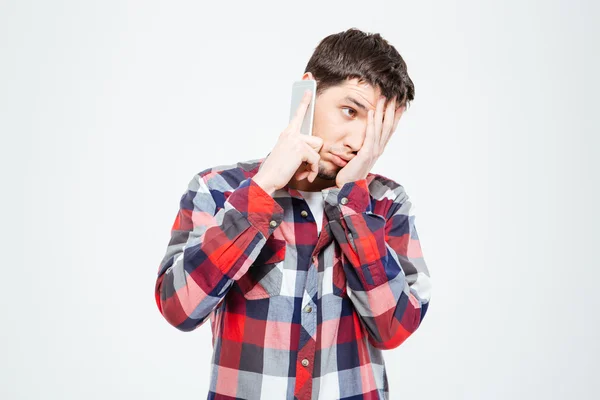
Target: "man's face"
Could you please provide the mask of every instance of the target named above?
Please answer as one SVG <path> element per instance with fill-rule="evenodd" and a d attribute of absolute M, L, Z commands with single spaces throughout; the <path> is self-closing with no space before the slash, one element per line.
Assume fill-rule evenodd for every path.
<path fill-rule="evenodd" d="M 323 145 L 319 153 L 320 157 L 318 178 L 329 180 L 334 180 L 342 166 L 337 164 L 334 154 L 348 160 L 354 157 L 361 148 L 366 135 L 367 121 L 367 114 L 369 110 L 375 110 L 378 99 L 380 95 L 380 90 L 366 83 L 359 83 L 358 79 L 352 79 L 327 89 L 317 97 L 315 104 L 315 112 L 313 130 L 313 136 L 320 137 L 323 141 Z M 310 71 L 303 75 L 303 79 L 314 79 Z"/>

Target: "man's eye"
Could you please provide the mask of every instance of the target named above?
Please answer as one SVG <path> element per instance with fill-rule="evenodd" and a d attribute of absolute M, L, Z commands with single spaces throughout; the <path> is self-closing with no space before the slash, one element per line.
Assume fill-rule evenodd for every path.
<path fill-rule="evenodd" d="M 353 109 L 349 107 L 343 107 L 342 110 L 345 111 L 343 110 L 348 110 L 352 112 L 354 114 L 348 116 L 353 117 L 356 115 L 356 111 Z"/>

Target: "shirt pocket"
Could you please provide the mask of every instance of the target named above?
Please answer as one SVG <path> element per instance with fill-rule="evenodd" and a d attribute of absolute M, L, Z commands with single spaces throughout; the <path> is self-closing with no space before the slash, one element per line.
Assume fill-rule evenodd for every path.
<path fill-rule="evenodd" d="M 272 236 L 270 236 L 257 257 L 248 270 L 236 283 L 243 296 L 247 299 L 252 300 L 264 299 L 280 295 L 283 278 L 283 264 L 285 259 L 286 247 L 286 241 L 283 239 L 277 239 Z"/>

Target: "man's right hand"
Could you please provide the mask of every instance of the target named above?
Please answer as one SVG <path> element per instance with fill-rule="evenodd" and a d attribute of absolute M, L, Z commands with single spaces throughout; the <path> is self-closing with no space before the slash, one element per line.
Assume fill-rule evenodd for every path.
<path fill-rule="evenodd" d="M 317 137 L 305 135 L 300 132 L 301 125 L 313 93 L 308 89 L 304 95 L 295 115 L 285 130 L 280 134 L 277 142 L 263 164 L 260 170 L 253 178 L 255 182 L 270 194 L 286 185 L 294 176 L 297 181 L 306 178 L 312 183 L 318 174 L 318 166 L 320 158 L 319 152 L 323 144 L 323 140 Z M 306 168 L 299 168 L 306 163 Z"/>

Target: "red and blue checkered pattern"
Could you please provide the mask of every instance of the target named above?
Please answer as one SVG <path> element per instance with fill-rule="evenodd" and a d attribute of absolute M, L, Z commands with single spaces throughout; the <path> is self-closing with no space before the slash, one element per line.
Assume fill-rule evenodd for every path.
<path fill-rule="evenodd" d="M 299 191 L 286 186 L 269 195 L 252 178 L 259 170 L 265 158 L 205 170 L 195 175 L 181 199 L 165 255 L 159 266 L 155 289 L 156 303 L 164 318 L 180 331 L 192 331 L 210 319 L 213 339 L 212 371 L 208 399 L 284 399 L 297 400 L 320 399 L 388 399 L 389 389 L 382 350 L 397 348 L 419 327 L 427 311 L 431 289 L 430 275 L 423 257 L 414 221 L 413 207 L 403 187 L 389 178 L 372 173 L 365 179 L 322 190 L 324 210 L 320 235 L 310 208 Z"/>

